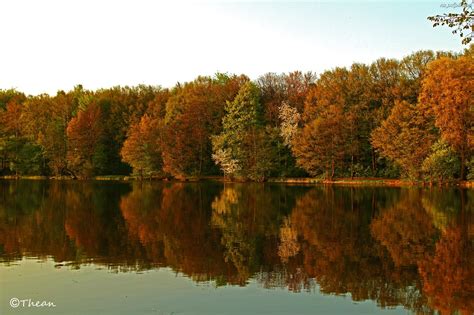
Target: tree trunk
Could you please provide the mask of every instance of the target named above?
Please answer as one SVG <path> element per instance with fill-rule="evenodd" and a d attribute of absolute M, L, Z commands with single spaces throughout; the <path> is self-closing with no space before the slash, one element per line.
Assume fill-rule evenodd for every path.
<path fill-rule="evenodd" d="M 354 156 L 352 153 L 351 158 L 351 179 L 353 179 L 354 175 L 353 167 L 354 163 Z"/>
<path fill-rule="evenodd" d="M 77 179 L 77 175 L 71 170 L 66 167 L 61 173 L 65 172 L 63 173 L 68 174 L 73 177 L 74 181 L 75 180 Z"/>
<path fill-rule="evenodd" d="M 463 152 L 465 151 L 461 152 L 461 167 L 460 178 L 461 180 L 465 180 L 465 152 Z"/>
<path fill-rule="evenodd" d="M 253 147 L 254 154 L 253 155 L 254 161 L 253 166 L 257 171 L 257 167 L 256 167 L 258 162 L 257 159 L 257 147 L 255 131 L 255 127 L 252 128 Z M 255 174 L 258 175 L 260 174 Z"/>
<path fill-rule="evenodd" d="M 202 172 L 203 156 L 203 148 L 202 141 L 200 141 L 200 147 L 199 151 L 200 149 L 199 158 L 199 177 L 201 176 Z"/>
<path fill-rule="evenodd" d="M 372 147 L 372 172 L 373 174 L 371 175 L 375 176 L 376 172 L 376 166 L 375 155 L 375 151 Z"/>
<path fill-rule="evenodd" d="M 460 189 L 461 209 L 461 214 L 459 217 L 460 222 L 458 223 L 462 226 L 461 231 L 462 240 L 467 240 L 468 238 L 468 227 L 466 203 L 466 189 Z"/>
<path fill-rule="evenodd" d="M 334 177 L 335 173 L 335 162 L 333 158 L 331 165 L 331 179 L 330 177 L 331 181 L 332 181 Z"/>

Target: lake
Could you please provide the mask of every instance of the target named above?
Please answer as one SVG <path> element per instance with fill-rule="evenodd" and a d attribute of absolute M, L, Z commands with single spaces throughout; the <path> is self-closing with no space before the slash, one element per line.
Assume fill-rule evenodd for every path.
<path fill-rule="evenodd" d="M 0 187 L 0 314 L 391 314 L 474 313 L 474 190 L 429 188 L 299 186 L 278 184 L 218 183 L 67 181 L 2 181 Z"/>

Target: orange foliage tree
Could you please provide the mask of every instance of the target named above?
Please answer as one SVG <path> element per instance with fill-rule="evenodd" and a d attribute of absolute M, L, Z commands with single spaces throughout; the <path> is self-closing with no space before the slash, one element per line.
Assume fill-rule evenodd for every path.
<path fill-rule="evenodd" d="M 435 118 L 435 125 L 439 128 L 442 138 L 454 148 L 460 156 L 461 162 L 461 179 L 465 179 L 465 172 L 466 162 L 470 157 L 474 149 L 474 112 L 473 108 L 474 104 L 474 58 L 467 56 L 463 56 L 457 59 L 444 57 L 430 63 L 428 67 L 427 73 L 423 81 L 420 96 L 420 101 L 428 113 L 432 113 Z"/>
<path fill-rule="evenodd" d="M 372 145 L 384 156 L 396 162 L 408 176 L 415 178 L 419 178 L 421 173 L 421 165 L 430 152 L 431 147 L 435 139 L 434 131 L 430 127 L 429 120 L 421 112 L 417 106 L 412 105 L 407 102 L 398 102 L 392 110 L 390 115 L 381 125 L 372 132 Z"/>
<path fill-rule="evenodd" d="M 296 136 L 292 147 L 293 152 L 297 159 L 297 164 L 304 169 L 311 175 L 317 175 L 324 171 L 327 178 L 334 178 L 336 165 L 342 161 L 346 151 L 345 141 L 348 131 L 345 117 L 340 107 L 333 105 L 321 110 L 317 118 L 306 125 L 298 136 Z"/>
<path fill-rule="evenodd" d="M 100 107 L 94 104 L 90 104 L 84 111 L 80 111 L 77 116 L 70 120 L 67 129 L 67 133 L 69 145 L 68 150 L 67 157 L 71 170 L 76 173 L 86 177 L 92 175 L 93 169 L 93 158 L 102 135 L 102 127 L 100 121 L 101 112 Z"/>
<path fill-rule="evenodd" d="M 152 175 L 161 171 L 162 169 L 162 164 L 161 149 L 163 124 L 161 120 L 155 117 L 155 119 L 146 114 L 141 118 L 140 122 L 131 126 L 128 137 L 121 150 L 122 159 L 133 167 L 134 172 L 141 176 L 148 175 Z"/>
<path fill-rule="evenodd" d="M 225 101 L 234 99 L 242 83 L 249 80 L 244 76 L 230 76 L 218 73 L 215 78 L 205 77 L 199 77 L 192 82 L 187 83 L 183 86 L 179 85 L 172 91 L 166 106 L 166 111 L 163 146 L 163 167 L 166 172 L 176 177 L 197 176 L 207 173 L 216 173 L 217 169 L 212 160 L 212 148 L 210 136 L 219 133 L 222 128 L 221 120 L 224 114 Z"/>

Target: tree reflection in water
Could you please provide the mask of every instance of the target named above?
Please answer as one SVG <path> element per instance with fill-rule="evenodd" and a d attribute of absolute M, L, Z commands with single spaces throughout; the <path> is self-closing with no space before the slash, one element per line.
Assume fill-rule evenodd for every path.
<path fill-rule="evenodd" d="M 265 288 L 281 287 L 295 292 L 318 290 L 325 294 L 350 295 L 354 301 L 375 300 L 380 307 L 403 306 L 417 313 L 432 313 L 437 310 L 446 315 L 456 311 L 470 315 L 474 310 L 474 192 L 469 190 L 442 190 L 383 188 L 309 187 L 263 184 L 177 183 L 145 182 L 124 183 L 31 181 L 1 181 L 0 186 L 0 258 L 5 265 L 25 257 L 53 258 L 57 262 L 68 262 L 74 268 L 91 263 L 122 271 L 135 271 L 166 266 L 196 281 L 209 281 L 215 285 L 246 285 L 252 278 Z"/>

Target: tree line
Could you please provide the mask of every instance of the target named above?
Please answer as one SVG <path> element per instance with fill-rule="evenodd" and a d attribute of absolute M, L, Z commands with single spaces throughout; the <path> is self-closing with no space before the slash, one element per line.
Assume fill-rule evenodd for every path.
<path fill-rule="evenodd" d="M 28 96 L 16 90 L 0 90 L 0 173 L 4 175 L 42 175 L 84 178 L 99 175 L 128 175 L 182 178 L 222 175 L 233 178 L 261 181 L 271 177 L 314 176 L 331 179 L 335 177 L 379 177 L 439 181 L 474 178 L 473 139 L 474 45 L 460 53 L 417 51 L 399 60 L 381 58 L 370 64 L 355 63 L 346 68 L 339 67 L 316 75 L 312 72 L 268 73 L 251 82 L 247 76 L 219 73 L 213 76 L 200 76 L 191 82 L 178 83 L 172 88 L 141 85 L 134 87 L 116 87 L 91 91 L 79 85 L 69 92 L 60 91 L 54 96 L 46 95 Z"/>

